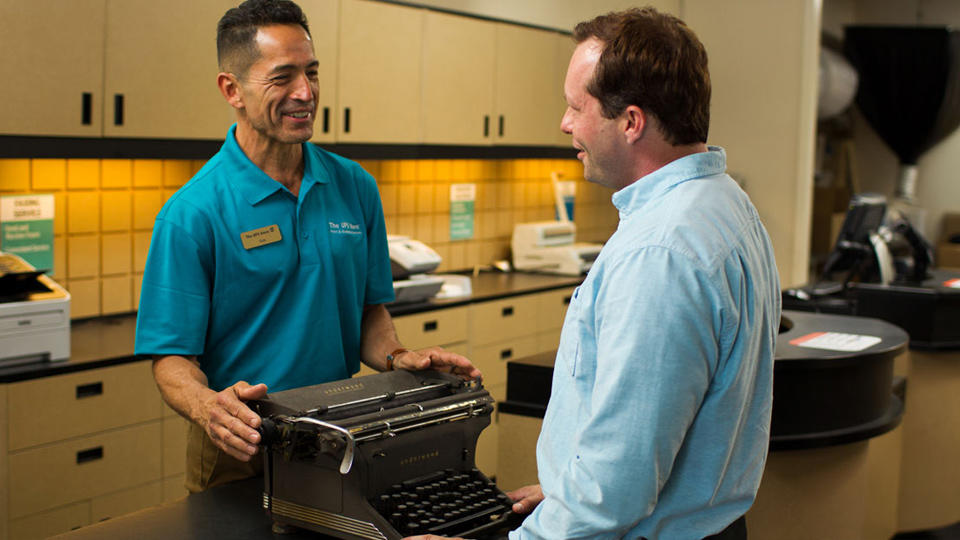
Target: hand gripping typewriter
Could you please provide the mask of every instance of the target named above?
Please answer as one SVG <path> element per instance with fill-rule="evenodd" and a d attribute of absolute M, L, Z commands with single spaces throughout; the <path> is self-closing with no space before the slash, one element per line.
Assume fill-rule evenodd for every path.
<path fill-rule="evenodd" d="M 469 382 L 442 372 L 399 370 L 269 394 L 266 398 L 249 403 L 262 418 L 265 480 L 263 507 L 275 521 L 321 532 L 338 538 L 392 540 L 419 534 L 480 538 L 500 533 L 519 524 L 523 517 L 511 512 L 512 501 L 475 467 L 475 448 L 479 434 L 489 423 L 495 402 L 478 380 Z"/>

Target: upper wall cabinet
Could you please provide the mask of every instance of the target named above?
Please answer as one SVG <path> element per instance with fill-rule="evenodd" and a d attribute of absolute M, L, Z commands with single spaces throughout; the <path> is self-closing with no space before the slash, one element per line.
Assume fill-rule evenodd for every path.
<path fill-rule="evenodd" d="M 490 145 L 493 141 L 495 46 L 496 28 L 493 22 L 433 12 L 424 12 L 422 122 L 423 142 L 431 144 Z"/>
<path fill-rule="evenodd" d="M 561 34 L 557 34 L 556 42 L 556 65 L 558 66 L 557 77 L 558 77 L 556 98 L 557 116 L 555 120 L 555 126 L 556 144 L 563 147 L 571 147 L 572 143 L 572 137 L 562 132 L 559 127 L 562 116 L 567 106 L 564 93 L 564 85 L 568 64 L 576 45 L 571 36 Z"/>
<path fill-rule="evenodd" d="M 420 77 L 423 10 L 362 0 L 344 0 L 341 4 L 338 85 L 339 120 L 336 130 L 338 142 L 397 143 L 415 143 L 419 141 L 421 85 Z"/>
<path fill-rule="evenodd" d="M 501 144 L 522 145 L 553 145 L 558 143 L 557 131 L 563 110 L 559 108 L 558 95 L 561 91 L 558 61 L 558 33 L 532 29 L 498 22 L 496 26 L 496 91 L 495 96 L 496 114 L 496 142 Z"/>
<path fill-rule="evenodd" d="M 103 67 L 103 33 L 105 22 L 105 0 L 81 0 L 66 2 L 59 0 L 37 0 L 31 1 L 1 0 L 0 5 L 0 37 L 3 51 L 0 55 L 0 101 L 3 105 L 3 112 L 0 116 L 0 133 L 21 135 L 100 136 L 102 127 Z"/>
<path fill-rule="evenodd" d="M 298 2 L 307 17 L 315 53 L 319 63 L 318 68 L 319 88 L 317 98 L 317 118 L 314 124 L 314 135 L 311 141 L 319 143 L 327 143 L 336 141 L 335 127 L 338 120 L 336 95 L 337 89 L 337 75 L 339 40 L 339 0 L 299 0 Z"/>
<path fill-rule="evenodd" d="M 107 9 L 104 120 L 103 134 L 113 137 L 211 139 L 222 139 L 234 118 L 234 112 L 219 92 L 217 84 L 218 69 L 215 42 L 217 22 L 227 9 L 237 4 L 232 0 L 164 0 L 108 0 Z"/>

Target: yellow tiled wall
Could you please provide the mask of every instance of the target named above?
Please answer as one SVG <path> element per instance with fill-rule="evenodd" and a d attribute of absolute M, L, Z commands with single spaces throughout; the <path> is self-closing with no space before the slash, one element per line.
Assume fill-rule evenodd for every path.
<path fill-rule="evenodd" d="M 548 159 L 518 159 L 514 160 L 366 160 L 359 163 L 378 180 L 388 233 L 406 235 L 426 242 L 444 259 L 439 271 L 463 270 L 508 258 L 511 232 L 515 222 L 554 219 L 553 196 L 550 171 L 560 171 L 565 179 L 577 180 L 575 215 L 579 241 L 603 242 L 614 231 L 618 217 L 610 202 L 610 191 L 582 181 L 582 165 L 576 160 Z M 204 161 L 188 160 L 58 159 L 0 159 L 0 195 L 31 193 L 53 193 L 55 197 L 54 279 L 68 288 L 72 296 L 71 311 L 74 319 L 135 311 L 138 302 L 140 285 L 154 219 L 165 200 L 201 167 Z M 476 185 L 474 236 L 471 240 L 449 240 L 449 190 L 452 183 L 472 183 Z"/>

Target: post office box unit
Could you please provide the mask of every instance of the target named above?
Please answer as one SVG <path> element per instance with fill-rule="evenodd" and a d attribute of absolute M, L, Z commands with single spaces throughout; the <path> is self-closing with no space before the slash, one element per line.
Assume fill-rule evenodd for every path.
<path fill-rule="evenodd" d="M 536 335 L 529 335 L 519 338 L 511 339 L 485 345 L 473 347 L 471 358 L 473 362 L 483 373 L 484 386 L 496 401 L 501 401 L 505 399 L 505 390 L 507 379 L 507 362 L 519 358 L 536 354 Z"/>
<path fill-rule="evenodd" d="M 9 384 L 9 450 L 13 451 L 33 446 L 159 418 L 163 412 L 149 362 L 136 362 L 117 366 Z"/>
<path fill-rule="evenodd" d="M 159 420 L 148 423 L 16 452 L 9 454 L 9 517 L 14 519 L 85 499 L 89 499 L 153 481 L 161 477 L 161 452 L 162 428 Z"/>

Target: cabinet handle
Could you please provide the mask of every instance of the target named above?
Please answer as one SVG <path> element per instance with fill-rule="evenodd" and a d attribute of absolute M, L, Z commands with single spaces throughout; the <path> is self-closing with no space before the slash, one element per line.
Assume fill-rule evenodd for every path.
<path fill-rule="evenodd" d="M 350 109 L 351 108 L 347 107 L 344 110 L 344 132 L 349 134 L 350 130 Z"/>
<path fill-rule="evenodd" d="M 82 93 L 82 120 L 81 118 L 82 125 L 92 125 L 92 93 Z"/>
<path fill-rule="evenodd" d="M 484 115 L 484 119 L 483 136 L 485 137 L 489 137 L 490 120 L 490 116 L 488 115 Z"/>
<path fill-rule="evenodd" d="M 563 304 L 565 305 L 569 305 L 571 301 L 572 297 L 570 296 L 565 296 L 563 299 Z"/>
<path fill-rule="evenodd" d="M 514 308 L 511 306 L 506 307 L 502 308 L 502 316 L 505 317 L 512 316 L 514 312 Z"/>
<path fill-rule="evenodd" d="M 76 399 L 87 398 L 103 394 L 103 383 L 101 382 L 86 384 L 76 386 Z"/>
<path fill-rule="evenodd" d="M 330 123 L 330 107 L 323 107 L 323 133 L 329 133 Z"/>
<path fill-rule="evenodd" d="M 509 358 L 512 357 L 512 349 L 505 349 L 500 352 L 500 356 L 501 360 L 504 360 Z"/>
<path fill-rule="evenodd" d="M 499 115 L 498 125 L 499 123 L 498 130 L 499 136 L 502 137 L 504 136 L 504 115 Z"/>
<path fill-rule="evenodd" d="M 424 322 L 423 327 L 423 331 L 426 332 L 435 331 L 438 327 L 438 322 L 434 320 L 435 321 L 430 321 Z"/>
<path fill-rule="evenodd" d="M 76 455 L 76 463 L 80 464 L 101 459 L 103 458 L 103 447 L 101 446 L 96 447 L 84 450 L 78 451 Z"/>
<path fill-rule="evenodd" d="M 122 126 L 124 123 L 124 94 L 115 94 L 114 99 L 114 125 L 118 126 Z"/>

